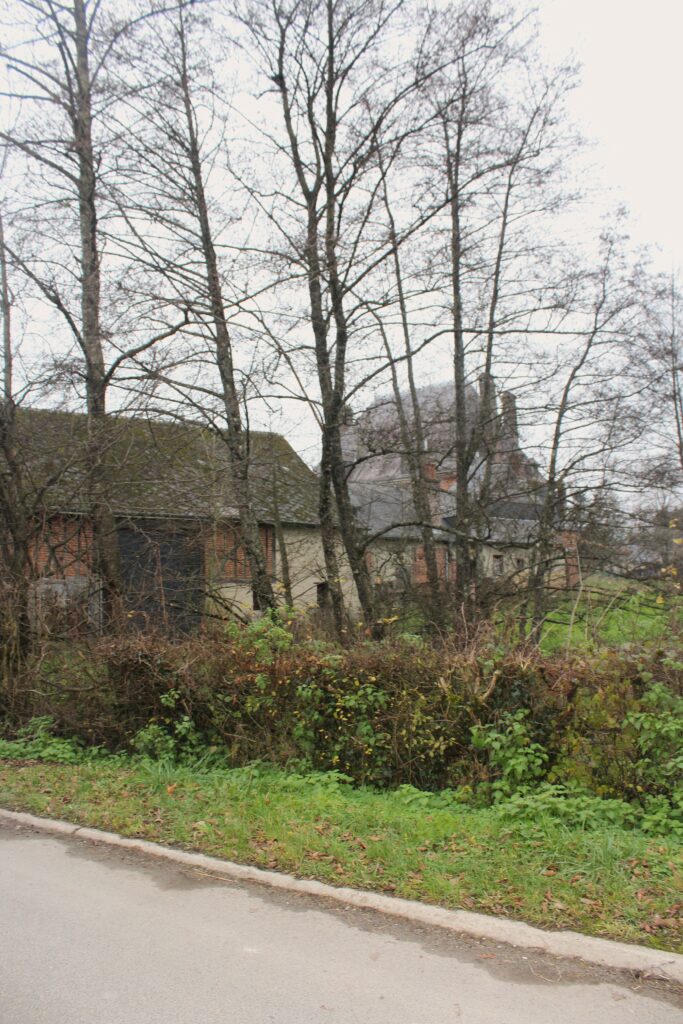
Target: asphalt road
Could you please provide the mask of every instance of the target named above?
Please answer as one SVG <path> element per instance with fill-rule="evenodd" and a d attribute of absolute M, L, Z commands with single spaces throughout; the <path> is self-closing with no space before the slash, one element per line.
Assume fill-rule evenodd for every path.
<path fill-rule="evenodd" d="M 72 839 L 63 840 L 0 826 L 0 1024 L 294 1024 L 600 1024 L 683 1024 L 683 1004 L 669 985 L 631 982 L 617 975 L 493 945 L 468 942 L 441 931 L 413 927 L 370 912 L 327 906 L 311 899 L 276 893 L 258 886 L 243 886 Z"/>

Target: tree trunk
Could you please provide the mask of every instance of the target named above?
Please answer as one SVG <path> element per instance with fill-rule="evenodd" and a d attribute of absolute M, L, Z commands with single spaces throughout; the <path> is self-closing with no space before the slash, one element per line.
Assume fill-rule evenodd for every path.
<path fill-rule="evenodd" d="M 77 94 L 74 98 L 73 127 L 78 164 L 78 197 L 81 274 L 81 337 L 86 366 L 86 393 L 88 420 L 88 471 L 94 544 L 93 570 L 101 583 L 103 623 L 109 625 L 118 621 L 121 613 L 120 602 L 118 546 L 115 522 L 110 510 L 108 495 L 107 451 L 110 440 L 106 420 L 106 379 L 100 319 L 101 284 L 96 198 L 97 181 L 92 132 L 92 83 L 89 62 L 89 45 L 86 12 L 83 0 L 72 0 L 75 27 L 76 79 Z"/>
<path fill-rule="evenodd" d="M 444 625 L 446 612 L 442 582 L 439 575 L 433 531 L 429 489 L 424 459 L 425 437 L 415 378 L 409 319 L 406 301 L 396 225 L 389 200 L 385 170 L 382 166 L 384 203 L 388 220 L 398 298 L 413 422 L 411 427 L 407 420 L 401 396 L 395 362 L 392 357 L 388 339 L 383 331 L 384 343 L 390 365 L 393 392 L 397 408 L 402 445 L 407 457 L 413 502 L 419 522 L 429 590 L 431 616 L 436 625 Z"/>
<path fill-rule="evenodd" d="M 464 110 L 461 109 L 456 128 L 455 148 L 452 148 L 447 122 L 444 118 L 444 133 L 447 177 L 449 185 L 450 239 L 450 265 L 452 316 L 454 344 L 453 364 L 455 403 L 456 510 L 456 574 L 455 589 L 458 602 L 465 617 L 469 619 L 472 603 L 471 583 L 472 579 L 470 546 L 471 510 L 469 480 L 470 464 L 470 441 L 468 430 L 466 399 L 466 374 L 461 283 L 462 261 L 462 248 L 460 218 L 460 188 L 461 150 L 464 125 Z"/>
<path fill-rule="evenodd" d="M 0 298 L 3 326 L 3 388 L 0 406 L 0 450 L 4 464 L 0 477 L 0 564 L 8 586 L 3 588 L 3 600 L 0 609 L 0 648 L 2 652 L 0 679 L 6 690 L 9 711 L 13 709 L 17 676 L 21 671 L 31 644 L 31 635 L 29 613 L 29 591 L 30 569 L 29 534 L 30 526 L 23 499 L 23 475 L 18 456 L 15 434 L 16 414 L 14 399 L 12 368 L 13 362 L 10 297 L 3 223 L 0 214 Z"/>
<path fill-rule="evenodd" d="M 248 438 L 243 428 L 238 393 L 236 388 L 232 348 L 204 185 L 200 151 L 197 135 L 188 74 L 185 30 L 182 8 L 179 13 L 179 43 L 181 50 L 181 85 L 188 140 L 188 154 L 192 179 L 195 209 L 200 231 L 203 258 L 214 336 L 216 360 L 221 382 L 226 428 L 222 435 L 229 454 L 233 485 L 235 489 L 241 534 L 249 562 L 256 603 L 260 609 L 274 608 L 276 604 L 272 583 L 260 537 L 258 519 L 251 500 L 249 477 L 250 456 Z"/>
<path fill-rule="evenodd" d="M 293 599 L 289 559 L 286 540 L 280 514 L 278 466 L 273 465 L 273 481 L 272 494 L 275 537 L 280 558 L 281 576 L 286 605 L 292 608 L 294 603 Z"/>
<path fill-rule="evenodd" d="M 345 611 L 337 547 L 338 529 L 335 514 L 328 461 L 325 451 L 325 438 L 323 435 L 323 447 L 319 485 L 319 511 L 321 535 L 326 574 L 326 580 L 332 609 L 335 632 L 340 640 L 344 639 L 345 623 Z"/>

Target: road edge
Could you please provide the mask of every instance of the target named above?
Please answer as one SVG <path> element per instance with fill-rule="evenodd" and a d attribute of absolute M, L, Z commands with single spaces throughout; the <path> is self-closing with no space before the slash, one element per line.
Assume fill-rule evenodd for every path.
<path fill-rule="evenodd" d="M 422 925 L 437 927 L 470 937 L 508 944 L 516 947 L 545 952 L 554 956 L 581 960 L 590 964 L 633 973 L 644 978 L 662 980 L 683 985 L 683 955 L 589 936 L 570 931 L 546 931 L 522 922 L 461 910 L 452 910 L 405 899 L 347 887 L 337 887 L 321 882 L 165 846 L 142 839 L 132 838 L 58 820 L 42 818 L 29 813 L 0 808 L 0 820 L 51 834 L 76 838 L 143 853 L 148 856 L 212 872 L 233 880 L 256 883 L 286 891 L 324 898 L 363 909 L 367 909 Z"/>

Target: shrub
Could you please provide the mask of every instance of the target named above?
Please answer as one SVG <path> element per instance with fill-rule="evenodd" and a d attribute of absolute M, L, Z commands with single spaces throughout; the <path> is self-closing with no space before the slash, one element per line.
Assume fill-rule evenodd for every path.
<path fill-rule="evenodd" d="M 102 640 L 87 647 L 56 647 L 33 665 L 20 700 L 24 718 L 5 725 L 8 735 L 31 718 L 50 716 L 55 738 L 75 737 L 77 744 L 132 751 L 146 757 L 192 763 L 207 757 L 237 767 L 257 761 L 298 766 L 302 771 L 337 772 L 359 783 L 385 787 L 408 786 L 406 798 L 418 791 L 441 791 L 444 800 L 509 803 L 536 799 L 538 813 L 578 815 L 588 822 L 594 797 L 628 804 L 646 829 L 654 831 L 680 819 L 683 800 L 683 664 L 666 652 L 581 654 L 547 657 L 523 650 L 503 651 L 484 644 L 465 650 L 398 637 L 342 649 L 304 637 L 296 641 L 286 616 L 272 615 L 245 626 L 229 625 L 223 634 L 203 634 L 181 641 L 138 635 Z"/>
<path fill-rule="evenodd" d="M 495 775 L 491 790 L 496 801 L 507 798 L 536 784 L 544 777 L 549 756 L 543 746 L 530 738 L 527 723 L 528 711 L 520 710 L 513 713 L 508 712 L 503 715 L 500 725 L 475 725 L 471 730 L 472 743 L 475 749 L 488 751 L 489 761 Z"/>
<path fill-rule="evenodd" d="M 0 740 L 0 758 L 51 761 L 69 764 L 76 764 L 83 760 L 84 754 L 82 746 L 75 740 L 54 736 L 54 722 L 50 716 L 44 715 L 30 720 L 27 725 L 19 729 L 14 740 Z"/>

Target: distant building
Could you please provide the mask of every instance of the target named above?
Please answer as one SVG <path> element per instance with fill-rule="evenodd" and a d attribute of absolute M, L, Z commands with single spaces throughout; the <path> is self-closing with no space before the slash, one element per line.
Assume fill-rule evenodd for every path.
<path fill-rule="evenodd" d="M 470 490 L 473 508 L 472 530 L 478 559 L 477 573 L 480 579 L 504 579 L 513 584 L 525 581 L 538 531 L 539 516 L 547 493 L 547 484 L 537 464 L 520 447 L 515 398 L 509 391 L 497 399 L 492 381 L 485 395 L 490 409 L 482 411 L 485 392 L 483 381 L 479 391 L 469 386 L 466 395 L 466 418 L 472 441 Z M 369 536 L 372 567 L 377 583 L 392 583 L 397 587 L 426 583 L 426 568 L 418 518 L 413 499 L 408 455 L 393 394 L 353 416 L 348 410 L 342 430 L 344 456 L 349 469 L 350 493 L 361 525 Z M 421 458 L 429 482 L 431 511 L 439 574 L 444 582 L 452 578 L 454 570 L 454 538 L 458 525 L 455 512 L 457 468 L 455 445 L 455 395 L 453 383 L 419 388 L 417 395 L 424 443 Z M 559 531 L 562 510 L 558 510 L 557 568 L 574 586 L 577 569 L 573 538 Z M 415 418 L 409 394 L 401 395 L 411 445 L 415 442 Z"/>

